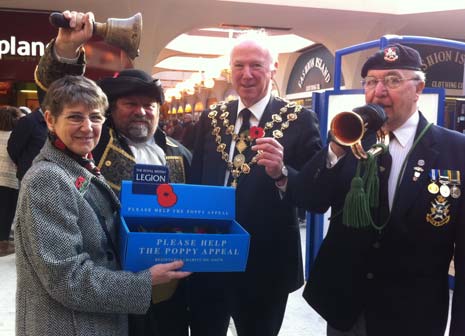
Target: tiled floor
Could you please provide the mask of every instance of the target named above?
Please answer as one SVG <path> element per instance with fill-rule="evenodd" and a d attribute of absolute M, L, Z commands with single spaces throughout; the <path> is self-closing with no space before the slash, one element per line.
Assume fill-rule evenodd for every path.
<path fill-rule="evenodd" d="M 287 336 L 325 336 L 326 322 L 317 315 L 307 304 L 301 296 L 302 288 L 290 295 L 285 317 L 280 335 Z M 0 257 L 0 336 L 14 336 L 15 304 L 16 273 L 15 270 L 15 255 L 10 255 L 5 257 Z M 234 328 L 232 326 L 228 336 L 235 336 Z M 302 237 L 305 237 L 305 233 L 302 228 Z"/>
<path fill-rule="evenodd" d="M 326 322 L 308 306 L 301 296 L 303 288 L 295 292 L 290 295 L 286 312 L 280 335 L 283 336 L 325 336 Z M 0 257 L 0 336 L 14 336 L 15 303 L 16 273 L 15 270 L 15 255 L 10 255 L 5 257 Z M 233 327 L 231 327 L 228 336 L 235 336 L 235 332 Z M 302 237 L 305 237 L 305 232 L 302 228 L 301 233 Z M 448 329 L 445 334 L 448 335 Z"/>
<path fill-rule="evenodd" d="M 15 293 L 16 283 L 15 260 L 15 254 L 0 258 L 0 302 L 0 336 L 10 336 L 14 335 L 15 306 Z"/>

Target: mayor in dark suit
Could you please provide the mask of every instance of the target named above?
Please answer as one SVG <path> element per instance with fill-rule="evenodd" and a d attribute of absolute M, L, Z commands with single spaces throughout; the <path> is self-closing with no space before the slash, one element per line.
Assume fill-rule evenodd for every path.
<path fill-rule="evenodd" d="M 426 83 L 419 52 L 409 47 L 395 43 L 377 52 L 367 60 L 362 69 L 362 73 L 366 102 L 383 106 L 388 118 L 382 129 L 392 134 L 388 148 L 392 158 L 392 165 L 387 180 L 387 199 L 382 199 L 382 175 L 380 179 L 379 207 L 373 207 L 371 213 L 373 222 L 366 228 L 351 228 L 344 219 L 342 208 L 356 170 L 357 161 L 351 151 L 333 141 L 304 166 L 297 178 L 289 177 L 287 191 L 299 204 L 313 211 L 324 212 L 331 207 L 330 226 L 313 266 L 303 295 L 308 302 L 328 323 L 328 335 L 409 336 L 415 335 L 443 336 L 447 326 L 449 303 L 448 271 L 450 263 L 455 252 L 455 288 L 452 301 L 450 335 L 465 335 L 465 206 L 463 192 L 463 175 L 465 171 L 465 135 L 429 123 L 418 109 L 418 100 Z M 380 155 L 379 170 L 385 174 L 388 169 Z M 367 136 L 363 143 L 366 149 L 373 144 L 374 138 Z M 382 217 L 379 213 L 383 207 L 388 207 L 388 216 Z"/>
<path fill-rule="evenodd" d="M 236 219 L 250 234 L 250 246 L 246 272 L 225 274 L 196 274 L 190 281 L 193 287 L 191 293 L 192 335 L 226 335 L 229 319 L 232 315 L 239 336 L 252 335 L 277 335 L 281 326 L 289 293 L 298 289 L 303 283 L 303 277 L 300 236 L 295 207 L 284 198 L 279 188 L 286 184 L 287 175 L 292 175 L 321 148 L 321 143 L 317 119 L 315 113 L 271 95 L 271 81 L 277 69 L 277 59 L 266 45 L 262 35 L 242 37 L 233 47 L 230 60 L 233 87 L 241 98 L 228 103 L 220 102 L 202 114 L 199 121 L 192 165 L 191 183 L 223 186 L 228 185 L 236 188 Z"/>

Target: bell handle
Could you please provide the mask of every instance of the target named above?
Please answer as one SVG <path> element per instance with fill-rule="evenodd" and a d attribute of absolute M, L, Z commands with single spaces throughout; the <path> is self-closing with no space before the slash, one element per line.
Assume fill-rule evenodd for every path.
<path fill-rule="evenodd" d="M 62 13 L 58 12 L 52 12 L 49 17 L 49 21 L 52 26 L 56 28 L 63 28 L 68 29 L 70 28 L 69 21 L 69 20 L 65 18 L 65 17 Z M 96 21 L 93 24 L 93 31 L 95 32 Z"/>
<path fill-rule="evenodd" d="M 51 25 L 57 28 L 70 28 L 69 22 L 70 21 L 66 19 L 62 13 L 56 12 L 52 12 L 49 17 L 49 21 Z"/>

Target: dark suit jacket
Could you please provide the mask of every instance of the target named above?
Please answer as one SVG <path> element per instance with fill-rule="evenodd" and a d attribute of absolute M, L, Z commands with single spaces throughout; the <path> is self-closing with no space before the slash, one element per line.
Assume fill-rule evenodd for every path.
<path fill-rule="evenodd" d="M 363 311 L 365 316 L 369 336 L 416 335 L 443 336 L 447 322 L 449 297 L 448 280 L 448 268 L 455 248 L 456 285 L 452 307 L 451 335 L 465 335 L 465 209 L 463 179 L 465 172 L 465 135 L 436 126 L 432 126 L 417 145 L 409 158 L 391 213 L 391 219 L 381 234 L 372 229 L 358 230 L 349 228 L 342 224 L 341 210 L 355 170 L 356 160 L 350 152 L 332 169 L 326 169 L 327 147 L 314 157 L 301 171 L 299 176 L 291 177 L 288 184 L 288 196 L 295 199 L 300 205 L 317 212 L 324 212 L 331 206 L 332 216 L 330 226 L 311 271 L 309 279 L 304 291 L 304 299 L 334 327 L 343 330 L 348 330 Z M 438 197 L 428 192 L 427 187 L 430 182 L 428 174 L 431 169 L 445 169 L 462 172 L 462 196 L 458 198 L 448 197 L 450 222 L 441 226 L 434 226 L 426 221 L 426 215 L 432 211 L 432 202 Z M 417 181 L 413 181 L 414 167 L 421 166 L 420 160 L 424 160 L 423 172 Z M 427 124 L 426 119 L 421 115 L 416 137 Z"/>
<path fill-rule="evenodd" d="M 17 166 L 17 177 L 21 180 L 29 168 L 31 167 L 33 159 L 37 156 L 44 144 L 47 137 L 47 127 L 41 111 L 35 109 L 35 111 L 20 119 L 11 134 L 8 143 L 7 150 L 12 160 Z"/>
<path fill-rule="evenodd" d="M 181 143 L 187 148 L 192 151 L 193 149 L 195 138 L 195 126 L 193 122 L 192 122 L 183 127 L 183 133 Z"/>
<path fill-rule="evenodd" d="M 282 199 L 274 181 L 268 176 L 262 166 L 254 165 L 249 175 L 243 175 L 239 178 L 236 190 L 236 220 L 250 233 L 251 239 L 246 272 L 227 276 L 230 281 L 236 285 L 246 284 L 250 291 L 267 290 L 290 292 L 299 288 L 303 282 L 302 262 L 299 227 L 297 223 L 295 207 L 285 199 Z M 284 136 L 278 140 L 284 147 L 284 161 L 289 170 L 289 174 L 296 174 L 297 170 L 321 148 L 321 143 L 317 119 L 314 113 L 304 109 L 284 132 Z M 189 182 L 195 184 L 224 185 L 226 165 L 216 148 L 215 137 L 211 134 L 212 130 L 211 121 L 206 110 L 202 115 L 197 125 L 196 140 Z M 271 98 L 258 125 L 264 127 L 274 113 L 279 113 L 280 108 L 287 104 L 282 99 Z M 232 101 L 228 105 L 230 124 L 234 125 L 236 120 L 238 101 Z M 224 134 L 224 127 L 222 127 L 221 135 L 227 147 L 225 150 L 228 154 L 232 136 Z M 271 130 L 265 135 L 270 136 Z M 279 128 L 275 123 L 274 129 Z"/>

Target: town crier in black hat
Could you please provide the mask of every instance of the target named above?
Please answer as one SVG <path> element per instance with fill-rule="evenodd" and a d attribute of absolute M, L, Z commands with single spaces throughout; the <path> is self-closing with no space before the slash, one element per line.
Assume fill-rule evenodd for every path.
<path fill-rule="evenodd" d="M 129 96 L 135 94 L 151 97 L 160 104 L 164 104 L 164 95 L 160 80 L 159 79 L 155 79 L 150 75 L 142 70 L 134 69 L 125 69 L 111 77 L 102 78 L 98 83 L 99 85 L 106 94 L 109 100 L 112 101 L 122 96 Z"/>

